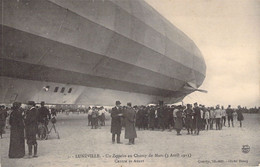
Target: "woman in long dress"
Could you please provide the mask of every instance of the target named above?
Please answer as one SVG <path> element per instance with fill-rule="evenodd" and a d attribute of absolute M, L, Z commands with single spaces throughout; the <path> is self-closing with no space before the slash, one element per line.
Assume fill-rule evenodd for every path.
<path fill-rule="evenodd" d="M 22 113 L 22 110 L 20 109 L 21 103 L 16 102 L 13 104 L 12 113 L 10 114 L 10 118 L 9 122 L 11 126 L 10 142 L 9 153 L 9 158 L 23 158 L 25 154 L 25 149 L 24 130 L 24 125 Z"/>

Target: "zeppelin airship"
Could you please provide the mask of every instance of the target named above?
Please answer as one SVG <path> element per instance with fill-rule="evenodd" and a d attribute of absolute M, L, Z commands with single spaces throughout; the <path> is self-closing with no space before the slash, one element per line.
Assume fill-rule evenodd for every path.
<path fill-rule="evenodd" d="M 1 7 L 1 48 L 0 103 L 10 103 L 17 101 L 24 103 L 30 100 L 38 102 L 44 101 L 49 104 L 92 104 L 113 105 L 117 99 L 123 103 L 130 102 L 137 105 L 152 103 L 157 103 L 160 99 L 166 103 L 172 103 L 180 101 L 187 95 L 197 90 L 202 84 L 206 75 L 206 64 L 200 51 L 192 40 L 143 0 L 2 0 Z"/>

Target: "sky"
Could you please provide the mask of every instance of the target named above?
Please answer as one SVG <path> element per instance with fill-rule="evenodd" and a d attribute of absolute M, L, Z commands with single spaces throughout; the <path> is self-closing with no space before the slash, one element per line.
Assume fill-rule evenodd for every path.
<path fill-rule="evenodd" d="M 193 40 L 203 54 L 207 67 L 206 77 L 203 84 L 200 88 L 208 91 L 208 94 L 197 92 L 193 93 L 184 98 L 183 103 L 189 103 L 197 102 L 208 106 L 214 106 L 218 104 L 226 106 L 230 104 L 234 107 L 238 105 L 250 107 L 260 106 L 260 19 L 260 0 L 144 0 L 148 3 L 172 23 L 181 30 Z"/>

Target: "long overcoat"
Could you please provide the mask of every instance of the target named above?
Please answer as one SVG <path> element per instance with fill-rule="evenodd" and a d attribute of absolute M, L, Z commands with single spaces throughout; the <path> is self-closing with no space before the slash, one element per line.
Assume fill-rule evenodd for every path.
<path fill-rule="evenodd" d="M 151 108 L 153 109 L 150 109 L 149 118 L 149 128 L 154 128 L 155 126 L 155 109 Z"/>
<path fill-rule="evenodd" d="M 10 138 L 9 153 L 9 158 L 22 158 L 25 154 L 25 148 L 24 131 L 24 124 L 23 120 L 22 111 L 18 109 L 14 109 L 10 115 L 9 123 L 11 126 Z"/>
<path fill-rule="evenodd" d="M 193 119 L 192 118 L 193 114 L 193 110 L 188 108 L 189 109 L 187 109 L 184 111 L 186 115 L 185 122 L 185 124 L 186 128 L 190 129 L 194 129 L 193 126 Z"/>
<path fill-rule="evenodd" d="M 180 110 L 179 109 L 176 113 L 177 118 L 176 119 L 175 125 L 175 129 L 182 129 L 183 128 L 182 119 L 182 111 Z"/>
<path fill-rule="evenodd" d="M 194 107 L 194 116 L 195 124 L 195 128 L 200 130 L 201 128 L 202 130 L 203 119 L 202 121 L 201 110 L 199 107 Z"/>
<path fill-rule="evenodd" d="M 136 131 L 135 128 L 135 116 L 136 118 L 135 110 L 133 108 L 129 107 L 128 106 L 124 112 L 125 122 L 125 139 L 132 139 L 137 137 Z"/>
<path fill-rule="evenodd" d="M 243 117 L 242 111 L 243 110 L 239 109 L 237 111 L 237 120 L 239 121 L 243 121 L 244 119 L 244 115 Z"/>
<path fill-rule="evenodd" d="M 111 115 L 112 119 L 111 120 L 111 133 L 114 134 L 121 134 L 122 125 L 121 122 L 121 116 L 118 114 L 122 114 L 122 110 L 120 108 L 114 107 L 113 109 L 112 107 Z"/>
<path fill-rule="evenodd" d="M 27 142 L 28 145 L 32 145 L 37 144 L 36 140 L 37 126 L 37 114 L 38 116 L 37 109 L 33 107 L 28 111 L 27 110 L 25 122 L 25 127 Z"/>

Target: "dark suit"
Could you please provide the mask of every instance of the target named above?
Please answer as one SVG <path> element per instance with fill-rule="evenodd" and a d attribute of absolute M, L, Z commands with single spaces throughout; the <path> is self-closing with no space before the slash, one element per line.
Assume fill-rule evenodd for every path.
<path fill-rule="evenodd" d="M 50 119 L 51 117 L 49 110 L 45 107 L 43 107 L 45 106 L 41 107 L 38 109 L 39 113 L 38 118 L 38 122 L 45 123 L 44 120 L 44 119 L 48 119 L 46 118 Z"/>

